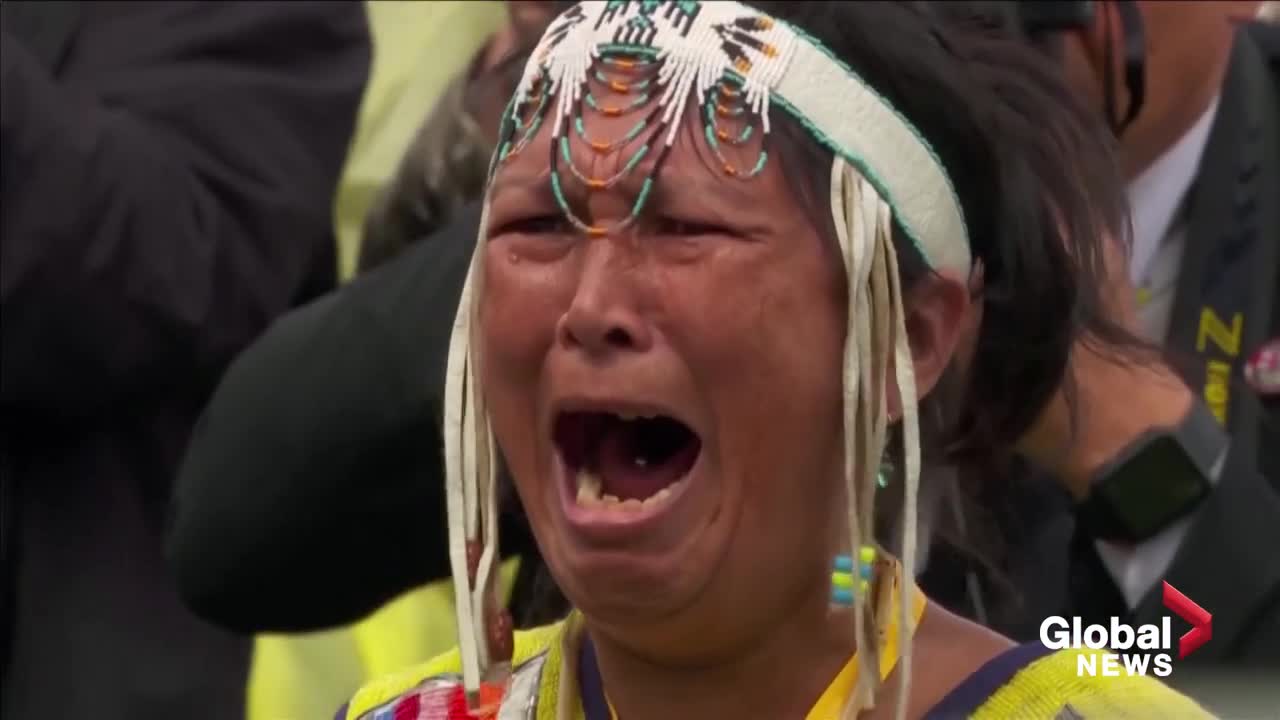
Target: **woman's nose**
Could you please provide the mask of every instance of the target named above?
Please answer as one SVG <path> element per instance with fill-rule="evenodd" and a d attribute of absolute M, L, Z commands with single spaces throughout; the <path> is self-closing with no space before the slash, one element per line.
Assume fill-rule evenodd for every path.
<path fill-rule="evenodd" d="M 587 242 L 584 252 L 578 284 L 572 302 L 559 322 L 558 339 L 565 348 L 587 353 L 596 359 L 618 352 L 643 352 L 651 345 L 652 334 L 641 308 L 637 289 L 638 273 L 643 271 L 635 262 L 623 257 L 628 252 L 617 247 L 613 238 L 601 238 Z"/>

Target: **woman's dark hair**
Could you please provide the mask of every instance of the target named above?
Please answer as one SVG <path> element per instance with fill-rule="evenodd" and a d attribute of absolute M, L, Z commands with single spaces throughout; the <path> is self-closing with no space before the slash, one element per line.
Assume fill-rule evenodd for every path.
<path fill-rule="evenodd" d="M 983 314 L 973 355 L 965 366 L 951 369 L 920 409 L 925 464 L 920 509 L 938 508 L 935 529 L 951 562 L 964 562 L 996 587 L 991 603 L 968 597 L 981 618 L 984 603 L 998 614 L 1016 614 L 1021 595 L 1004 580 L 1002 556 L 1007 537 L 1019 533 L 1007 523 L 1007 504 L 1021 492 L 1011 463 L 1014 449 L 1060 388 L 1072 406 L 1071 350 L 1079 340 L 1112 351 L 1143 348 L 1142 343 L 1110 319 L 1103 301 L 1104 244 L 1129 242 L 1126 197 L 1112 136 L 1105 124 L 1078 101 L 1051 59 L 1028 43 L 1009 18 L 991 12 L 990 3 L 858 2 L 756 2 L 751 5 L 802 28 L 847 64 L 912 123 L 939 156 L 960 199 L 979 282 Z M 779 114 L 779 153 L 790 177 L 800 177 L 799 198 L 834 243 L 834 229 L 828 207 L 831 153 L 817 145 L 802 127 Z M 892 531 L 901 506 L 901 484 L 892 482 L 877 504 L 877 527 L 883 534 Z M 910 242 L 895 242 L 904 284 L 908 287 L 930 271 Z M 882 534 L 882 541 L 896 543 L 896 535 Z"/>
<path fill-rule="evenodd" d="M 958 407 L 948 408 L 948 427 L 940 441 L 947 461 L 963 465 L 1002 458 L 1013 448 L 1068 377 L 1068 358 L 1075 341 L 1086 338 L 1121 347 L 1133 339 L 1109 319 L 1102 300 L 1104 243 L 1127 241 L 1125 193 L 1108 129 L 1076 100 L 1056 67 L 1013 35 L 976 24 L 941 21 L 921 2 L 759 2 L 750 4 L 804 29 L 862 77 L 916 127 L 941 159 L 960 199 L 975 262 L 981 273 L 982 323 L 973 359 L 963 374 Z M 800 196 L 824 228 L 835 234 L 824 199 L 829 197 L 830 152 L 818 147 L 796 123 L 780 120 L 783 159 L 805 180 Z M 904 280 L 908 285 L 928 270 L 909 242 L 896 242 Z"/>

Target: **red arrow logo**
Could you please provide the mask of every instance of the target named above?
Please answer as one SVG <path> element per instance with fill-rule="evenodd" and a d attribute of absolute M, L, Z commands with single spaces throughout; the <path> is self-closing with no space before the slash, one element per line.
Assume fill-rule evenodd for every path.
<path fill-rule="evenodd" d="M 1210 640 L 1212 635 L 1212 615 L 1166 581 L 1163 584 L 1163 604 L 1174 613 L 1191 624 L 1194 627 L 1179 639 L 1179 659 L 1183 659 Z"/>

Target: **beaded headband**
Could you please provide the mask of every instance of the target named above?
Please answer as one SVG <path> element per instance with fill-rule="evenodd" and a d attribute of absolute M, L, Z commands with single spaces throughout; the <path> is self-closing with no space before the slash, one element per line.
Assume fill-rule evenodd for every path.
<path fill-rule="evenodd" d="M 971 256 L 961 207 L 944 167 L 923 137 L 882 97 L 845 64 L 800 29 L 737 2 L 611 0 L 579 3 L 554 20 L 533 53 L 506 116 L 490 176 L 505 160 L 523 151 L 551 117 L 550 182 L 561 211 L 580 232 L 595 237 L 618 231 L 640 217 L 692 99 L 699 104 L 705 140 L 728 182 L 757 176 L 767 164 L 771 109 L 776 106 L 800 123 L 815 140 L 832 152 L 831 208 L 848 281 L 850 304 L 843 366 L 845 471 L 850 549 L 873 543 L 872 510 L 880 459 L 887 443 L 887 377 L 891 361 L 902 403 L 904 508 L 902 554 L 905 578 L 914 578 L 916 498 L 920 463 L 916 394 L 892 233 L 894 219 L 931 269 L 969 272 Z M 488 215 L 486 197 L 479 243 L 463 291 L 452 337 L 446 385 L 444 429 L 449 529 L 464 684 L 473 702 L 484 683 L 500 682 L 508 661 L 490 640 L 497 550 L 496 451 L 479 382 L 477 350 L 471 336 Z M 847 718 L 870 706 L 880 677 L 877 631 L 884 619 L 871 612 L 886 588 L 872 580 L 867 592 L 853 593 L 853 618 L 863 671 L 845 714 Z M 645 164 L 651 159 L 629 216 L 614 227 L 596 226 L 578 217 L 565 199 L 565 184 L 576 181 L 589 192 L 610 188 Z M 615 175 L 592 178 L 575 165 L 570 147 L 574 141 L 602 154 L 631 151 Z M 630 129 L 610 141 L 589 136 L 583 113 L 636 118 Z M 760 143 L 755 162 L 739 167 L 728 160 L 725 149 L 743 150 L 750 143 Z M 909 641 L 901 655 L 904 699 L 910 675 Z M 909 601 L 902 601 L 900 626 L 911 632 Z"/>

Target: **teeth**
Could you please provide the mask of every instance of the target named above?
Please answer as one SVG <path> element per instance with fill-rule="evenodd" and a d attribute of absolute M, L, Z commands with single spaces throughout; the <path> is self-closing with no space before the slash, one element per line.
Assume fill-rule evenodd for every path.
<path fill-rule="evenodd" d="M 669 498 L 671 494 L 671 487 L 664 487 L 656 493 L 643 501 L 643 504 L 647 506 L 659 504 Z"/>
<path fill-rule="evenodd" d="M 586 470 L 582 470 L 577 474 L 578 488 L 576 500 L 578 504 L 586 506 L 597 505 L 601 502 L 601 495 L 602 483 L 598 475 Z"/>
<path fill-rule="evenodd" d="M 588 470 L 580 470 L 577 477 L 577 488 L 576 503 L 586 507 L 602 507 L 632 512 L 654 507 L 668 500 L 685 481 L 684 479 L 670 486 L 662 488 L 649 497 L 642 500 L 633 498 L 624 500 L 616 496 L 602 493 L 602 481 L 598 475 Z"/>
<path fill-rule="evenodd" d="M 647 458 L 640 456 L 636 456 L 633 461 L 636 466 L 642 468 L 647 466 Z"/>

